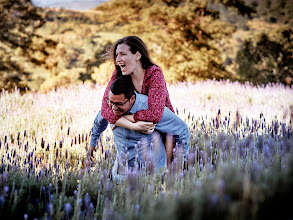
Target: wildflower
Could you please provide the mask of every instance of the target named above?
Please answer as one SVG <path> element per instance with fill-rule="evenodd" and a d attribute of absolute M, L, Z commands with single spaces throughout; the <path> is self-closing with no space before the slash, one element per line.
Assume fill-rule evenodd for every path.
<path fill-rule="evenodd" d="M 4 196 L 7 197 L 8 196 L 9 188 L 8 186 L 4 186 L 3 193 L 4 191 Z"/>
<path fill-rule="evenodd" d="M 77 199 L 77 195 L 78 191 L 76 190 L 74 190 L 74 199 L 76 200 Z"/>
<path fill-rule="evenodd" d="M 218 204 L 219 200 L 219 196 L 216 194 L 212 194 L 209 198 L 210 204 L 212 208 L 216 206 Z"/>
<path fill-rule="evenodd" d="M 46 207 L 46 210 L 49 216 L 51 217 L 53 213 L 53 204 L 52 203 L 48 203 Z"/>
<path fill-rule="evenodd" d="M 135 209 L 136 215 L 138 215 L 140 207 L 139 204 L 136 204 L 136 208 Z"/>
<path fill-rule="evenodd" d="M 212 163 L 210 166 L 210 171 L 213 172 L 214 170 L 214 165 Z"/>
<path fill-rule="evenodd" d="M 91 199 L 88 193 L 87 192 L 84 198 L 84 203 L 86 207 L 90 204 L 91 200 Z"/>
<path fill-rule="evenodd" d="M 5 199 L 3 195 L 2 194 L 0 197 L 0 209 L 2 209 L 3 205 L 4 207 Z"/>
<path fill-rule="evenodd" d="M 265 145 L 264 148 L 264 152 L 265 158 L 269 159 L 271 155 L 270 149 L 268 145 Z"/>
<path fill-rule="evenodd" d="M 24 220 L 27 220 L 28 218 L 28 214 L 24 214 Z"/>
<path fill-rule="evenodd" d="M 53 184 L 49 183 L 48 191 L 50 192 L 52 187 L 52 185 Z"/>
<path fill-rule="evenodd" d="M 94 211 L 94 206 L 92 202 L 91 202 L 87 208 L 87 217 L 93 216 L 92 215 Z"/>
<path fill-rule="evenodd" d="M 176 190 L 174 193 L 174 198 L 177 199 L 178 197 L 178 192 Z"/>
<path fill-rule="evenodd" d="M 191 149 L 189 153 L 188 151 L 187 158 L 188 169 L 194 166 L 195 164 L 195 154 Z"/>
<path fill-rule="evenodd" d="M 43 138 L 42 137 L 41 144 L 41 148 L 43 149 L 45 145 L 45 142 Z"/>
<path fill-rule="evenodd" d="M 71 203 L 66 203 L 64 206 L 65 215 L 65 219 L 69 219 L 70 214 L 72 209 L 72 207 Z"/>

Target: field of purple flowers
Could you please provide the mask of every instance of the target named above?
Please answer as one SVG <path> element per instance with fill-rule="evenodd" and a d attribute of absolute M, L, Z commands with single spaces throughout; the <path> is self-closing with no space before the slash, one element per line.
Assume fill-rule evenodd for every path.
<path fill-rule="evenodd" d="M 249 84 L 240 84 L 236 82 L 208 80 L 194 84 L 182 83 L 168 86 L 171 100 L 176 112 L 188 125 L 191 133 L 190 150 L 183 165 L 179 162 L 182 158 L 176 156 L 178 148 L 174 150 L 175 159 L 169 170 L 163 170 L 158 174 L 148 173 L 147 169 L 139 174 L 135 171 L 129 173 L 125 181 L 117 183 L 111 180 L 111 170 L 116 154 L 111 129 L 107 128 L 101 138 L 93 161 L 86 158 L 92 124 L 100 106 L 105 87 L 99 86 L 78 85 L 67 88 L 59 88 L 46 94 L 38 93 L 27 93 L 22 95 L 17 91 L 10 93 L 2 91 L 0 99 L 0 219 L 172 219 L 258 219 L 269 218 L 288 219 L 293 218 L 291 207 L 293 203 L 293 88 L 279 84 L 272 84 L 257 87 Z"/>

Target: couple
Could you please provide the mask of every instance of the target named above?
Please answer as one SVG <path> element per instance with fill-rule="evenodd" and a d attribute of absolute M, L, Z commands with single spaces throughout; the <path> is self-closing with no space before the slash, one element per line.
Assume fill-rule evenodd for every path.
<path fill-rule="evenodd" d="M 105 92 L 102 103 L 102 107 L 95 120 L 92 130 L 92 134 L 89 153 L 91 154 L 95 147 L 98 139 L 101 134 L 106 128 L 109 121 L 113 130 L 114 139 L 117 149 L 117 158 L 113 170 L 113 175 L 117 175 L 125 176 L 127 169 L 139 168 L 145 164 L 146 155 L 152 153 L 156 172 L 163 167 L 170 164 L 172 156 L 173 145 L 173 137 L 180 146 L 184 142 L 184 152 L 188 152 L 189 142 L 189 132 L 186 124 L 175 114 L 171 103 L 162 71 L 151 61 L 146 47 L 142 40 L 135 36 L 129 36 L 119 40 L 113 45 L 109 54 L 113 58 L 115 65 L 115 70 Z M 125 158 L 124 150 L 128 151 L 127 157 Z"/>

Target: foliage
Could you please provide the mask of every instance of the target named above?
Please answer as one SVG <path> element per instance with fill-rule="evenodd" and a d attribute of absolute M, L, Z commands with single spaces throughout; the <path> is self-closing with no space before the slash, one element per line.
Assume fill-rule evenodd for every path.
<path fill-rule="evenodd" d="M 46 65 L 46 60 L 51 49 L 54 49 L 57 43 L 49 39 L 45 39 L 36 34 L 35 35 L 35 30 L 44 24 L 44 20 L 40 14 L 38 9 L 33 6 L 29 0 L 21 0 L 11 1 L 1 0 L 0 5 L 1 14 L 0 25 L 1 29 L 0 38 L 0 63 L 1 81 L 0 88 L 12 89 L 16 86 L 24 90 L 28 85 L 27 83 L 30 79 L 30 72 L 25 69 L 24 62 L 30 62 L 35 65 Z"/>
<path fill-rule="evenodd" d="M 124 1 L 111 1 L 97 7 L 97 10 L 110 12 L 110 16 L 104 14 L 105 27 L 110 30 L 121 31 L 127 35 L 138 35 L 145 41 L 149 48 L 154 60 L 163 68 L 168 81 L 186 80 L 191 81 L 201 78 L 221 78 L 232 77 L 224 69 L 222 65 L 223 63 L 218 50 L 214 45 L 217 40 L 230 35 L 234 31 L 233 27 L 228 24 L 217 19 L 219 12 L 208 9 L 208 1 L 166 1 L 157 0 L 149 1 Z"/>
<path fill-rule="evenodd" d="M 254 11 L 256 10 L 252 7 L 246 4 L 246 2 L 242 0 L 211 0 L 211 3 L 221 3 L 225 6 L 227 7 L 231 7 L 237 10 L 238 14 L 242 15 L 242 16 L 246 15 L 250 17 L 252 13 L 256 12 Z"/>
<path fill-rule="evenodd" d="M 100 5 L 97 9 L 84 12 L 61 9 L 46 9 L 33 7 L 30 1 L 20 0 L 10 1 L 2 0 L 0 6 L 1 12 L 0 55 L 0 88 L 12 90 L 16 87 L 21 88 L 22 93 L 28 90 L 37 91 L 45 91 L 70 83 L 78 83 L 86 82 L 103 84 L 107 83 L 114 67 L 105 63 L 101 56 L 109 45 L 126 35 L 137 35 L 145 41 L 149 49 L 154 62 L 161 67 L 168 82 L 187 81 L 193 81 L 209 78 L 237 80 L 250 80 L 254 82 L 254 76 L 243 77 L 252 73 L 259 74 L 263 79 L 272 69 L 274 75 L 265 80 L 261 79 L 255 83 L 271 81 L 290 84 L 290 59 L 283 56 L 289 56 L 292 47 L 290 43 L 292 31 L 290 27 L 292 16 L 290 16 L 290 1 L 267 1 L 263 2 L 247 0 L 207 0 L 203 1 L 195 0 L 115 0 L 109 1 Z M 246 57 L 242 60 L 242 64 L 236 61 L 237 51 L 243 49 L 245 41 L 251 42 L 250 52 L 245 54 L 252 55 L 261 34 L 266 34 L 270 42 L 280 44 L 279 48 L 283 57 L 281 62 L 277 61 L 274 53 L 267 58 L 253 61 L 252 68 L 258 69 L 245 72 L 246 63 L 251 63 L 254 58 Z M 267 30 L 262 31 L 268 22 L 261 21 L 263 15 L 266 20 L 269 13 L 278 18 L 276 22 L 284 22 L 287 26 L 276 24 L 278 31 L 277 38 L 271 36 Z M 267 59 L 271 63 L 269 68 L 260 73 L 262 66 L 266 66 Z M 276 12 L 278 7 L 282 8 L 279 14 L 273 15 L 272 10 Z M 287 37 L 282 36 L 282 31 L 287 31 Z M 261 10 L 267 10 L 265 15 Z M 254 27 L 249 23 L 254 22 Z"/>
<path fill-rule="evenodd" d="M 269 84 L 265 86 L 253 86 L 247 83 L 243 85 L 237 82 L 207 80 L 209 81 L 194 83 L 179 83 L 168 87 L 176 112 L 188 125 L 191 134 L 190 151 L 187 156 L 184 170 L 179 169 L 175 159 L 171 168 L 155 175 L 146 175 L 142 173 L 130 172 L 126 180 L 117 183 L 111 179 L 111 170 L 116 154 L 112 132 L 109 127 L 102 135 L 93 161 L 87 161 L 86 154 L 93 120 L 101 103 L 101 99 L 97 99 L 97 94 L 103 94 L 105 87 L 97 85 L 93 87 L 82 85 L 58 88 L 45 94 L 37 93 L 27 93 L 21 96 L 18 90 L 11 92 L 3 91 L 0 96 L 0 180 L 0 219 L 12 218 L 17 219 L 137 219 L 223 219 L 260 219 L 274 217 L 285 219 L 293 218 L 291 213 L 293 178 L 293 144 L 293 104 L 292 89 L 281 84 Z"/>
<path fill-rule="evenodd" d="M 267 35 L 263 34 L 258 41 L 254 43 L 251 39 L 244 42 L 244 48 L 238 52 L 237 59 L 239 73 L 242 77 L 242 81 L 249 81 L 260 84 L 265 84 L 269 82 L 280 82 L 286 84 L 290 84 L 293 78 L 293 65 L 292 50 L 293 46 L 292 41 L 292 35 L 293 37 L 292 29 L 288 29 L 282 31 L 279 35 L 281 40 L 277 41 L 270 40 Z"/>
<path fill-rule="evenodd" d="M 254 16 L 256 17 L 265 19 L 267 21 L 275 23 L 283 23 L 291 25 L 293 24 L 293 16 L 292 18 L 293 12 L 293 4 L 292 0 L 265 0 L 267 1 L 259 0 L 245 0 L 246 3 L 256 9 L 256 13 Z"/>

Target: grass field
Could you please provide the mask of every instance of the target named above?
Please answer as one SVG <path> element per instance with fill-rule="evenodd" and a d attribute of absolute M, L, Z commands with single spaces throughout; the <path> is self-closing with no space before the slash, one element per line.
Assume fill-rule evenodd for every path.
<path fill-rule="evenodd" d="M 86 155 L 93 121 L 100 107 L 105 87 L 97 85 L 73 85 L 67 88 L 62 87 L 47 93 L 26 93 L 22 95 L 17 91 L 10 93 L 2 91 L 0 98 L 0 219 L 12 218 L 17 219 L 191 219 L 260 219 L 274 217 L 289 219 L 293 217 L 290 207 L 292 203 L 293 171 L 292 155 L 293 151 L 293 103 L 292 88 L 279 84 L 272 84 L 256 87 L 249 84 L 240 84 L 236 82 L 208 80 L 196 83 L 180 83 L 168 86 L 171 100 L 177 114 L 187 123 L 191 133 L 190 148 L 184 169 L 175 161 L 170 169 L 157 174 L 146 175 L 147 170 L 141 173 L 131 172 L 124 182 L 118 183 L 111 181 L 111 170 L 116 154 L 112 132 L 109 128 L 104 132 L 95 155 L 95 161 L 88 161 Z"/>

